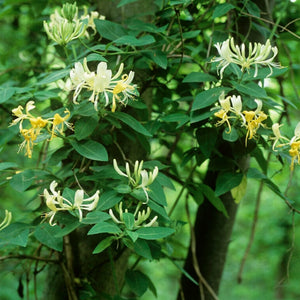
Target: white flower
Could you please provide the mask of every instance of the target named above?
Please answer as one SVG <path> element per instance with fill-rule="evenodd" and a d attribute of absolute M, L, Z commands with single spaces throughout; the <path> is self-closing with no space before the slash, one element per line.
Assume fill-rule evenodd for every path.
<path fill-rule="evenodd" d="M 151 185 L 156 178 L 158 174 L 159 170 L 157 166 L 156 165 L 153 171 L 154 172 L 144 170 L 142 169 L 143 165 L 143 161 L 136 161 L 134 166 L 134 170 L 133 174 L 131 174 L 129 164 L 127 161 L 125 165 L 126 173 L 122 172 L 118 166 L 116 159 L 113 159 L 113 165 L 116 172 L 121 176 L 127 177 L 129 179 L 129 183 L 133 186 L 133 188 L 139 189 L 139 188 L 143 189 L 144 192 L 146 196 L 148 202 L 149 198 L 148 193 L 148 186 Z"/>
<path fill-rule="evenodd" d="M 75 90 L 73 97 L 73 103 L 78 104 L 77 99 L 82 89 L 86 89 L 93 92 L 89 98 L 89 99 L 94 105 L 95 110 L 97 110 L 99 95 L 102 94 L 105 99 L 105 106 L 109 105 L 109 94 L 112 94 L 112 111 L 114 112 L 116 108 L 116 99 L 125 106 L 127 104 L 128 98 L 134 98 L 136 85 L 132 84 L 132 81 L 134 77 L 134 72 L 130 71 L 129 75 L 125 74 L 121 76 L 122 80 L 118 79 L 122 74 L 124 66 L 122 62 L 116 74 L 113 76 L 111 70 L 107 68 L 107 62 L 101 62 L 98 64 L 96 72 L 91 72 L 88 67 L 86 58 L 84 58 L 83 63 L 77 62 L 74 67 L 70 72 L 70 77 L 72 84 L 71 89 Z M 121 93 L 123 97 L 120 96 Z"/>
<path fill-rule="evenodd" d="M 12 217 L 12 213 L 7 210 L 5 210 L 5 216 L 3 220 L 0 224 L 0 231 L 7 227 L 11 222 Z"/>
<path fill-rule="evenodd" d="M 47 189 L 44 189 L 44 196 L 46 199 L 46 204 L 50 210 L 50 212 L 45 214 L 45 218 L 50 217 L 49 224 L 52 226 L 57 225 L 52 223 L 55 215 L 59 211 L 72 211 L 77 210 L 79 215 L 79 220 L 81 223 L 82 217 L 82 210 L 90 211 L 95 209 L 98 203 L 99 199 L 99 190 L 92 196 L 88 198 L 84 199 L 84 190 L 78 190 L 75 192 L 74 203 L 67 199 L 61 196 L 61 192 L 55 190 L 58 185 L 56 181 L 52 181 L 50 185 L 50 191 L 52 194 L 49 193 Z"/>
<path fill-rule="evenodd" d="M 213 62 L 219 62 L 218 69 L 218 73 L 221 67 L 220 74 L 221 80 L 225 69 L 231 62 L 240 66 L 243 73 L 245 69 L 249 69 L 251 65 L 254 65 L 255 69 L 254 77 L 256 77 L 258 72 L 258 65 L 269 66 L 270 70 L 268 77 L 272 75 L 273 72 L 272 67 L 277 68 L 281 68 L 280 64 L 273 61 L 277 54 L 278 50 L 276 46 L 272 47 L 269 40 L 267 40 L 266 44 L 256 43 L 255 41 L 254 46 L 250 41 L 247 51 L 244 43 L 240 46 L 234 44 L 234 38 L 230 38 L 220 44 L 218 42 L 215 46 L 220 56 L 212 59 Z"/>
<path fill-rule="evenodd" d="M 149 219 L 151 212 L 150 206 L 145 210 L 140 211 L 141 203 L 140 201 L 137 206 L 133 215 L 135 216 L 133 227 L 132 229 L 137 229 L 141 227 L 152 227 L 158 218 L 158 216 L 153 217 L 148 223 L 143 223 Z M 116 209 L 119 215 L 119 220 L 114 214 L 112 209 L 109 209 L 109 213 L 113 221 L 118 224 L 125 224 L 123 216 L 123 212 L 128 213 L 128 209 L 123 210 L 123 202 L 120 202 L 118 206 L 116 204 Z"/>
<path fill-rule="evenodd" d="M 55 13 L 50 15 L 50 22 L 48 23 L 45 21 L 43 22 L 44 28 L 49 38 L 56 42 L 60 45 L 64 46 L 72 40 L 76 39 L 84 35 L 87 27 L 82 21 L 78 19 L 78 9 L 75 3 L 72 6 L 68 3 L 63 5 L 60 13 L 55 9 Z"/>

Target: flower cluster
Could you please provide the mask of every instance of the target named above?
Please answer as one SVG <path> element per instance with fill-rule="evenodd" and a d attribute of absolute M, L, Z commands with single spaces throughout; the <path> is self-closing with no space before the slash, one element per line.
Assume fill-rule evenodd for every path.
<path fill-rule="evenodd" d="M 78 8 L 75 1 L 75 4 L 65 3 L 60 10 L 55 10 L 55 13 L 50 15 L 50 21 L 48 24 L 45 20 L 43 24 L 48 37 L 58 43 L 58 44 L 63 46 L 75 39 L 85 36 L 89 38 L 89 34 L 87 30 L 90 26 L 95 33 L 96 29 L 95 28 L 94 19 L 105 19 L 97 12 L 93 12 L 89 15 L 86 9 L 84 14 L 79 18 L 78 13 Z"/>
<path fill-rule="evenodd" d="M 0 224 L 0 231 L 7 227 L 10 223 L 12 218 L 12 213 L 7 210 L 5 210 L 5 216 L 3 220 Z"/>
<path fill-rule="evenodd" d="M 81 64 L 81 62 L 76 62 L 74 68 L 70 72 L 70 79 L 66 85 L 69 90 L 74 90 L 73 101 L 77 105 L 77 98 L 83 88 L 93 92 L 89 98 L 89 99 L 94 105 L 95 110 L 97 110 L 99 97 L 100 93 L 105 100 L 105 106 L 109 105 L 110 99 L 109 94 L 112 95 L 112 103 L 111 110 L 113 113 L 116 109 L 116 101 L 120 102 L 121 104 L 126 105 L 129 98 L 133 98 L 137 94 L 136 89 L 136 85 L 131 84 L 134 77 L 134 72 L 130 71 L 128 75 L 126 74 L 121 75 L 123 71 L 123 64 L 121 64 L 117 73 L 113 77 L 111 69 L 107 69 L 107 62 L 101 62 L 98 64 L 96 72 L 91 72 L 88 67 L 86 57 Z"/>
<path fill-rule="evenodd" d="M 135 189 L 143 189 L 144 192 L 146 196 L 148 202 L 149 199 L 148 192 L 149 189 L 148 186 L 151 185 L 157 176 L 159 171 L 157 165 L 154 169 L 153 172 L 149 172 L 143 169 L 142 170 L 143 165 L 143 161 L 140 162 L 138 161 L 135 162 L 133 174 L 130 170 L 129 164 L 130 163 L 126 162 L 125 169 L 126 169 L 126 173 L 125 173 L 119 169 L 116 159 L 113 160 L 113 165 L 116 172 L 121 176 L 127 177 L 129 181 L 129 184 Z"/>
<path fill-rule="evenodd" d="M 151 210 L 148 206 L 146 210 L 144 210 L 140 211 L 141 204 L 140 202 L 137 206 L 133 215 L 134 217 L 134 221 L 131 229 L 137 229 L 141 227 L 150 227 L 154 225 L 158 217 L 158 216 L 153 217 L 149 222 L 145 224 L 144 222 L 145 222 L 149 219 L 151 212 Z M 112 209 L 109 209 L 109 213 L 113 221 L 118 224 L 125 224 L 123 215 L 124 213 L 128 213 L 128 209 L 123 210 L 123 202 L 120 202 L 118 206 L 115 207 L 119 215 L 119 220 L 114 214 Z"/>
<path fill-rule="evenodd" d="M 235 120 L 237 119 L 241 121 L 241 126 L 246 127 L 247 131 L 245 140 L 245 144 L 247 147 L 247 141 L 253 138 L 260 126 L 264 127 L 266 125 L 261 122 L 266 121 L 267 116 L 262 110 L 262 101 L 257 99 L 253 100 L 256 102 L 257 106 L 256 110 L 252 111 L 248 111 L 246 110 L 242 111 L 242 101 L 240 96 L 229 96 L 225 97 L 224 91 L 219 98 L 220 108 L 214 115 L 221 119 L 216 123 L 216 127 L 226 123 L 228 127 L 227 133 L 229 134 L 231 131 L 231 125 L 230 120 Z"/>
<path fill-rule="evenodd" d="M 24 108 L 20 105 L 16 108 L 12 110 L 13 115 L 17 118 L 12 121 L 10 126 L 14 125 L 19 124 L 19 128 L 20 132 L 24 139 L 19 148 L 19 152 L 25 147 L 25 156 L 28 156 L 28 158 L 31 158 L 34 145 L 37 138 L 40 135 L 43 128 L 47 128 L 51 133 L 50 141 L 58 133 L 62 135 L 63 134 L 64 126 L 65 125 L 70 129 L 72 129 L 72 124 L 66 121 L 70 117 L 70 113 L 68 109 L 64 110 L 65 116 L 62 116 L 57 113 L 51 118 L 44 119 L 40 116 L 36 117 L 29 112 L 35 108 L 34 101 L 28 101 L 25 108 L 25 113 L 23 112 Z M 23 124 L 26 119 L 27 123 L 26 128 L 24 128 Z M 48 129 L 48 125 L 52 126 L 52 128 Z"/>
<path fill-rule="evenodd" d="M 98 203 L 99 199 L 99 190 L 92 196 L 88 198 L 84 199 L 84 191 L 80 189 L 75 192 L 74 201 L 72 202 L 62 196 L 60 191 L 56 191 L 55 189 L 58 185 L 56 181 L 53 181 L 50 185 L 50 189 L 51 195 L 46 188 L 44 191 L 44 196 L 46 200 L 46 204 L 50 211 L 50 212 L 45 214 L 45 218 L 50 217 L 49 224 L 52 226 L 56 225 L 56 223 L 53 224 L 53 220 L 55 215 L 58 211 L 77 211 L 79 220 L 81 223 L 83 215 L 82 210 L 91 211 L 95 209 Z"/>
<path fill-rule="evenodd" d="M 252 64 L 255 68 L 254 77 L 256 77 L 258 73 L 258 66 L 261 65 L 270 67 L 270 72 L 268 76 L 271 76 L 273 72 L 272 67 L 277 68 L 281 68 L 280 64 L 273 61 L 277 54 L 278 50 L 276 46 L 272 47 L 269 39 L 264 45 L 260 43 L 254 43 L 254 45 L 250 42 L 247 51 L 244 43 L 240 46 L 234 44 L 234 39 L 232 37 L 221 43 L 217 43 L 215 46 L 220 56 L 213 58 L 212 62 L 219 62 L 218 71 L 221 67 L 220 76 L 222 80 L 224 70 L 232 63 L 239 65 L 241 67 L 241 71 L 244 72 L 245 69 L 249 70 Z"/>
<path fill-rule="evenodd" d="M 290 168 L 292 172 L 294 169 L 294 164 L 296 160 L 299 165 L 300 161 L 300 121 L 296 126 L 294 130 L 294 136 L 290 139 L 289 139 L 281 134 L 280 129 L 281 125 L 277 123 L 273 124 L 272 128 L 274 135 L 274 137 L 270 138 L 274 140 L 273 147 L 272 147 L 274 151 L 276 151 L 275 147 L 285 148 L 289 148 L 288 152 L 291 157 L 291 161 Z M 278 142 L 282 141 L 280 142 L 283 142 L 277 145 Z"/>

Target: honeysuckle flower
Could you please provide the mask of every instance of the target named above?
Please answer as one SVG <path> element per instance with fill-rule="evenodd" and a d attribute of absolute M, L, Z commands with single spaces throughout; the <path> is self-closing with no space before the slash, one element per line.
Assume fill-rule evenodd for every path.
<path fill-rule="evenodd" d="M 96 27 L 94 21 L 95 19 L 104 20 L 105 20 L 105 16 L 101 15 L 96 11 L 92 11 L 89 13 L 88 14 L 88 10 L 87 6 L 84 6 L 84 12 L 80 19 L 83 20 L 87 20 L 87 28 L 91 28 L 94 35 L 96 32 Z M 90 36 L 87 30 L 85 31 L 85 35 L 88 39 Z"/>
<path fill-rule="evenodd" d="M 25 156 L 28 156 L 28 158 L 32 158 L 32 154 L 34 143 L 37 137 L 37 135 L 32 127 L 29 129 L 22 129 L 20 132 L 24 139 L 24 141 L 20 144 L 19 148 L 18 153 L 24 148 L 25 148 Z"/>
<path fill-rule="evenodd" d="M 220 126 L 224 124 L 225 122 L 228 126 L 228 130 L 227 133 L 229 134 L 231 131 L 231 125 L 229 121 L 229 119 L 232 117 L 227 116 L 231 109 L 230 99 L 231 97 L 229 96 L 225 98 L 225 95 L 223 91 L 219 97 L 219 101 L 221 108 L 218 112 L 214 113 L 215 116 L 221 119 L 221 120 L 216 123 L 216 126 Z"/>
<path fill-rule="evenodd" d="M 65 114 L 65 116 L 63 117 L 57 113 L 54 115 L 52 123 L 52 127 L 51 136 L 50 140 L 51 140 L 56 136 L 55 133 L 56 131 L 60 134 L 62 135 L 64 130 L 64 125 L 65 125 L 71 130 L 73 130 L 73 126 L 72 123 L 66 121 L 70 116 L 70 112 L 67 108 L 64 112 Z"/>
<path fill-rule="evenodd" d="M 275 147 L 276 147 L 277 142 L 279 142 L 281 140 L 285 140 L 289 141 L 289 139 L 283 136 L 282 135 L 279 128 L 283 125 L 278 123 L 274 123 L 272 126 L 272 130 L 275 137 L 271 137 L 272 141 L 273 139 L 274 141 L 272 148 L 273 151 L 276 151 Z M 279 147 L 281 147 L 287 144 L 281 144 L 279 145 L 277 146 Z"/>
<path fill-rule="evenodd" d="M 13 120 L 10 126 L 16 125 L 18 122 L 19 124 L 20 131 L 22 128 L 22 124 L 25 119 L 29 119 L 28 120 L 36 118 L 29 112 L 35 108 L 34 101 L 30 100 L 32 101 L 28 101 L 25 108 L 26 113 L 24 114 L 23 112 L 24 108 L 20 105 L 16 108 L 12 110 L 13 116 L 14 114 L 17 118 Z"/>
<path fill-rule="evenodd" d="M 80 189 L 75 192 L 74 201 L 72 202 L 62 196 L 60 191 L 56 191 L 57 183 L 56 181 L 52 181 L 50 185 L 50 189 L 51 195 L 46 188 L 44 191 L 44 196 L 46 200 L 46 205 L 51 211 L 45 214 L 45 218 L 50 218 L 49 223 L 52 226 L 56 225 L 56 223 L 53 224 L 53 220 L 55 215 L 58 211 L 77 211 L 79 220 L 81 223 L 83 215 L 82 210 L 91 211 L 95 209 L 98 203 L 99 199 L 99 190 L 92 196 L 88 198 L 84 199 L 84 191 Z"/>
<path fill-rule="evenodd" d="M 131 85 L 132 81 L 134 77 L 134 72 L 130 71 L 129 75 L 126 74 L 122 76 L 122 80 L 118 81 L 112 92 L 113 94 L 112 112 L 114 112 L 116 108 L 116 99 L 121 103 L 126 106 L 128 99 L 134 97 L 135 93 L 134 94 L 135 89 L 135 85 Z M 121 92 L 123 95 L 123 99 L 121 99 L 119 95 Z"/>
<path fill-rule="evenodd" d="M 89 98 L 89 99 L 94 105 L 96 111 L 98 106 L 99 95 L 103 95 L 105 102 L 104 106 L 109 105 L 109 95 L 112 94 L 112 112 L 114 112 L 116 108 L 116 100 L 125 106 L 129 98 L 134 98 L 135 94 L 136 85 L 132 84 L 132 81 L 134 77 L 134 72 L 130 71 L 129 75 L 125 74 L 119 79 L 123 71 L 123 63 L 121 64 L 117 73 L 113 76 L 111 70 L 107 68 L 107 62 L 101 62 L 98 64 L 96 72 L 92 72 L 88 67 L 86 58 L 84 58 L 83 63 L 77 62 L 74 67 L 70 72 L 71 85 L 68 89 L 74 90 L 73 99 L 74 104 L 78 104 L 77 99 L 83 88 L 93 92 Z"/>
<path fill-rule="evenodd" d="M 133 215 L 135 216 L 133 227 L 132 229 L 137 229 L 141 227 L 152 227 L 158 218 L 158 216 L 153 217 L 149 222 L 145 224 L 144 222 L 148 220 L 150 216 L 151 212 L 150 206 L 145 210 L 140 211 L 141 204 L 140 202 L 137 206 Z M 125 224 L 123 216 L 123 212 L 128 213 L 128 209 L 123 210 L 123 202 L 120 202 L 115 208 L 119 215 L 119 220 L 114 214 L 112 209 L 109 209 L 109 214 L 114 222 L 118 224 Z"/>
<path fill-rule="evenodd" d="M 245 69 L 248 71 L 253 64 L 255 69 L 254 77 L 256 77 L 258 73 L 258 65 L 268 66 L 270 70 L 268 77 L 272 75 L 273 71 L 272 67 L 273 68 L 281 68 L 280 64 L 273 61 L 277 54 L 278 50 L 276 46 L 272 47 L 269 39 L 266 42 L 266 44 L 256 43 L 256 41 L 253 45 L 250 41 L 247 51 L 245 44 L 240 45 L 242 46 L 235 45 L 233 36 L 225 41 L 221 43 L 217 43 L 215 46 L 220 56 L 213 58 L 212 62 L 219 62 L 218 69 L 219 74 L 222 80 L 224 70 L 228 67 L 230 63 L 233 63 L 240 66 L 243 73 Z"/>
<path fill-rule="evenodd" d="M 35 107 L 34 101 L 28 101 L 24 112 L 24 108 L 20 105 L 16 108 L 12 110 L 13 115 L 18 118 L 15 118 L 10 125 L 11 126 L 19 124 L 20 133 L 25 140 L 20 144 L 18 152 L 24 148 L 25 148 L 25 156 L 28 156 L 28 158 L 31 158 L 34 145 L 37 138 L 41 133 L 44 127 L 51 132 L 51 140 L 55 137 L 57 132 L 63 135 L 64 125 L 65 125 L 72 130 L 72 124 L 66 121 L 70 117 L 70 113 L 68 109 L 64 110 L 65 116 L 62 116 L 56 113 L 53 118 L 44 119 L 40 116 L 34 116 L 31 112 Z M 48 125 L 52 125 L 51 131 L 48 129 Z M 28 124 L 24 125 L 24 120 Z"/>
<path fill-rule="evenodd" d="M 3 220 L 0 224 L 0 231 L 7 227 L 11 222 L 12 217 L 12 213 L 7 210 L 5 210 L 5 216 Z"/>
<path fill-rule="evenodd" d="M 262 122 L 267 119 L 268 116 L 262 111 L 262 101 L 257 99 L 255 99 L 255 101 L 257 105 L 257 109 L 254 111 L 243 111 L 243 113 L 245 120 L 243 126 L 247 127 L 247 132 L 245 142 L 246 147 L 247 145 L 247 140 L 248 140 L 252 139 L 255 135 L 260 126 L 264 127 L 265 126 Z"/>
<path fill-rule="evenodd" d="M 75 2 L 73 5 L 67 3 L 63 5 L 63 6 L 59 13 L 57 9 L 53 14 L 50 15 L 50 22 L 48 23 L 45 21 L 43 22 L 44 28 L 49 38 L 56 42 L 60 45 L 64 46 L 72 40 L 79 38 L 84 35 L 87 27 L 82 21 L 78 19 L 78 9 Z"/>
<path fill-rule="evenodd" d="M 152 184 L 156 177 L 157 177 L 159 170 L 157 166 L 156 165 L 153 171 L 154 172 L 144 170 L 142 169 L 143 165 L 143 161 L 136 161 L 134 166 L 134 170 L 131 174 L 129 163 L 127 161 L 125 165 L 126 173 L 125 173 L 119 169 L 116 159 L 113 159 L 113 165 L 115 170 L 120 176 L 127 177 L 129 181 L 129 183 L 133 188 L 137 189 L 142 188 L 146 196 L 148 202 L 149 198 L 148 193 L 149 188 L 147 187 Z"/>

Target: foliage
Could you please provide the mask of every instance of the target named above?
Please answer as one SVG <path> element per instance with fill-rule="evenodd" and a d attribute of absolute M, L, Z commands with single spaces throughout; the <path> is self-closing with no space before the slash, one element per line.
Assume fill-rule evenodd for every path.
<path fill-rule="evenodd" d="M 158 293 L 151 277 L 137 267 L 140 261 L 168 259 L 186 276 L 196 284 L 201 284 L 201 278 L 192 278 L 175 258 L 186 254 L 179 245 L 186 226 L 192 226 L 187 203 L 192 198 L 198 207 L 206 200 L 228 218 L 221 196 L 229 193 L 236 203 L 240 203 L 246 191 L 247 182 L 256 179 L 278 196 L 294 214 L 299 212 L 296 199 L 289 191 L 300 155 L 300 125 L 292 118 L 297 116 L 297 88 L 296 67 L 287 59 L 299 38 L 295 33 L 297 26 L 280 34 L 268 27 L 261 15 L 261 9 L 252 1 L 205 1 L 201 4 L 191 0 L 179 1 L 153 1 L 154 17 L 137 15 L 119 22 L 100 15 L 96 6 L 84 1 L 58 6 L 52 1 L 10 2 L 2 7 L 1 14 L 6 35 L 0 47 L 12 49 L 1 57 L 0 100 L 1 109 L 0 166 L 2 192 L 0 222 L 1 264 L 5 273 L 18 264 L 13 259 L 26 259 L 15 271 L 19 295 L 37 293 L 36 276 L 53 263 L 67 268 L 73 282 L 65 282 L 70 300 L 75 291 L 82 298 L 99 297 L 99 293 L 89 279 L 73 273 L 68 256 L 69 239 L 77 232 L 85 232 L 85 237 L 94 236 L 98 241 L 88 255 L 92 256 L 108 254 L 109 258 L 129 248 L 131 265 L 124 273 L 124 283 L 114 291 L 118 297 L 141 297 L 148 289 L 154 296 Z M 252 30 L 261 31 L 260 41 L 254 42 L 234 29 L 240 15 L 253 18 Z M 280 27 L 280 21 L 289 22 L 288 8 L 291 13 L 297 5 L 291 3 L 289 8 L 283 6 L 280 14 L 274 9 Z M 128 9 L 139 1 L 124 0 L 111 2 L 117 9 Z M 287 184 L 274 180 L 273 175 L 283 169 L 290 177 Z M 204 180 L 210 171 L 216 174 L 216 186 L 211 186 Z M 289 122 L 291 115 L 292 131 L 280 125 Z M 27 287 L 23 288 L 23 273 L 27 280 Z M 243 162 L 252 159 L 250 168 Z M 176 191 L 176 198 L 167 197 Z M 277 160 L 276 166 L 272 166 L 271 160 Z M 179 208 L 181 213 L 172 215 Z M 276 9 L 284 4 L 276 3 Z M 33 289 L 28 283 L 33 280 Z"/>

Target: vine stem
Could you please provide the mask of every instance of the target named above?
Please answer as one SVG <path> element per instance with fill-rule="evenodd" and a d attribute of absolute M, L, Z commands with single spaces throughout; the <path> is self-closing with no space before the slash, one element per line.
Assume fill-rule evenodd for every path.
<path fill-rule="evenodd" d="M 189 209 L 188 204 L 188 194 L 187 194 L 185 203 L 185 207 L 187 215 L 187 217 L 190 229 L 191 239 L 191 249 L 192 253 L 193 265 L 195 271 L 199 279 L 200 299 L 204 300 L 205 298 L 204 291 L 204 287 L 206 288 L 214 300 L 218 300 L 218 297 L 212 288 L 203 276 L 200 270 L 196 252 L 196 238 L 194 228 L 191 221 Z"/>
<path fill-rule="evenodd" d="M 259 211 L 261 200 L 261 196 L 264 184 L 263 180 L 262 182 L 261 180 L 256 200 L 255 209 L 252 224 L 249 241 L 241 262 L 237 278 L 238 283 L 241 283 L 242 281 L 242 275 L 244 268 L 244 266 L 251 248 L 254 240 L 258 218 Z"/>
<path fill-rule="evenodd" d="M 175 201 L 168 214 L 169 218 L 171 216 L 179 201 L 185 189 L 187 184 L 192 176 L 197 166 L 197 163 L 192 169 L 189 175 L 185 181 L 185 182 L 182 187 Z"/>

